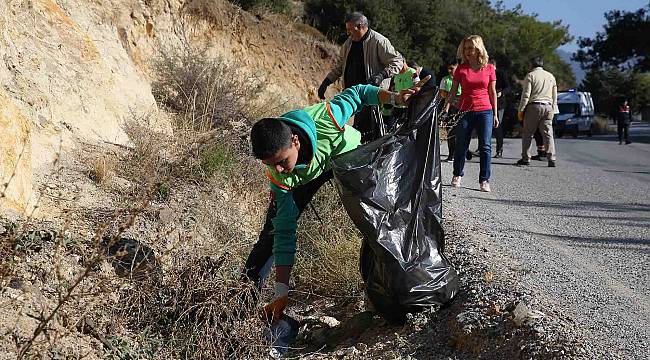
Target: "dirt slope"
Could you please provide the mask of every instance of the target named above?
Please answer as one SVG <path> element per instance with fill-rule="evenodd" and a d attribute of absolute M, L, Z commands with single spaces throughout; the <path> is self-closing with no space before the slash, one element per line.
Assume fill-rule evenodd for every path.
<path fill-rule="evenodd" d="M 225 1 L 192 0 L 187 1 L 165 0 L 138 1 L 116 0 L 36 0 L 29 2 L 9 0 L 0 3 L 0 84 L 0 102 L 2 109 L 0 116 L 0 180 L 3 185 L 12 179 L 6 191 L 1 186 L 0 208 L 3 213 L 25 214 L 34 205 L 35 191 L 45 173 L 49 172 L 61 148 L 63 157 L 83 143 L 111 143 L 130 145 L 123 127 L 126 120 L 143 120 L 147 114 L 158 112 L 158 107 L 153 97 L 150 84 L 153 76 L 150 65 L 158 52 L 185 42 L 195 45 L 208 45 L 212 50 L 208 53 L 222 56 L 225 60 L 241 66 L 243 76 L 255 76 L 267 85 L 267 95 L 288 106 L 316 101 L 315 89 L 333 63 L 337 48 L 290 22 L 285 18 L 273 15 L 251 15 Z M 149 126 L 169 131 L 169 124 L 163 121 Z"/>

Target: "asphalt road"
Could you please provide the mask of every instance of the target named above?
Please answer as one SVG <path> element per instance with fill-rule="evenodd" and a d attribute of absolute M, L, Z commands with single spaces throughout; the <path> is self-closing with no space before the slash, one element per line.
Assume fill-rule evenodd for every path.
<path fill-rule="evenodd" d="M 557 168 L 547 168 L 546 162 L 534 161 L 527 167 L 517 167 L 513 165 L 521 153 L 521 139 L 506 139 L 504 158 L 493 160 L 491 184 L 493 193 L 478 192 L 478 163 L 476 159 L 466 163 L 462 189 L 450 188 L 452 166 L 449 162 L 442 165 L 446 216 L 462 217 L 468 229 L 479 226 L 487 232 L 486 247 L 500 255 L 499 261 L 507 262 L 518 282 L 531 289 L 547 303 L 575 322 L 576 326 L 594 346 L 598 358 L 615 359 L 649 359 L 650 353 L 650 126 L 635 124 L 631 130 L 632 145 L 619 145 L 615 135 L 556 139 L 558 156 Z M 442 145 L 442 154 L 446 156 L 446 145 Z M 475 149 L 475 139 L 470 148 Z"/>

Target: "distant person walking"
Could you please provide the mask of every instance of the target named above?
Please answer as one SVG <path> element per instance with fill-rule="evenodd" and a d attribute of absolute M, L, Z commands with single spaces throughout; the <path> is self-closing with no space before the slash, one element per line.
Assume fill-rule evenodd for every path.
<path fill-rule="evenodd" d="M 385 89 L 387 89 L 389 79 L 400 72 L 403 67 L 403 61 L 401 56 L 394 48 L 388 39 L 379 33 L 369 28 L 368 19 L 358 11 L 345 16 L 345 25 L 348 38 L 342 46 L 340 59 L 323 81 L 318 90 L 319 99 L 324 99 L 327 87 L 342 77 L 344 88 L 346 89 L 359 84 L 369 84 L 378 86 L 386 80 Z M 374 140 L 382 134 L 379 125 L 379 111 L 375 105 L 364 108 L 354 116 L 354 127 L 362 133 L 362 142 Z"/>
<path fill-rule="evenodd" d="M 453 162 L 456 145 L 456 131 L 457 125 L 455 116 L 458 112 L 457 101 L 450 104 L 448 110 L 447 109 L 448 116 L 443 119 L 444 123 L 440 125 L 445 127 L 447 134 L 447 139 L 448 155 L 444 162 Z M 442 78 L 439 87 L 439 96 L 443 99 L 447 99 L 451 90 L 453 82 L 453 75 L 458 65 L 458 60 L 454 57 L 446 62 L 447 75 Z M 459 83 L 456 94 L 456 99 L 461 96 L 462 87 Z"/>
<path fill-rule="evenodd" d="M 464 172 L 465 158 L 471 138 L 472 130 L 476 128 L 479 142 L 480 158 L 480 167 L 479 178 L 480 190 L 487 192 L 491 191 L 489 180 L 491 173 L 491 144 L 492 128 L 499 126 L 496 89 L 496 75 L 494 66 L 488 63 L 489 57 L 481 37 L 477 35 L 472 35 L 463 39 L 458 47 L 457 54 L 462 63 L 456 69 L 453 75 L 452 87 L 446 100 L 445 111 L 454 103 L 459 86 L 463 86 L 459 103 L 459 110 L 465 112 L 457 125 L 456 144 L 451 185 L 455 187 L 460 187 Z"/>
<path fill-rule="evenodd" d="M 504 114 L 506 107 L 506 96 L 510 90 L 509 77 L 506 72 L 498 67 L 495 60 L 492 64 L 495 66 L 497 78 L 496 85 L 499 125 L 495 127 L 493 132 L 496 140 L 496 153 L 493 158 L 499 158 L 503 157 L 504 133 L 504 128 L 503 124 L 504 120 Z"/>
<path fill-rule="evenodd" d="M 623 143 L 623 139 L 625 140 L 625 144 L 631 144 L 631 141 L 629 139 L 629 128 L 631 121 L 631 116 L 630 107 L 625 99 L 618 109 L 617 120 L 617 127 L 618 133 L 619 145 Z"/>
<path fill-rule="evenodd" d="M 521 97 L 518 109 L 518 119 L 523 122 L 522 131 L 522 157 L 515 165 L 522 166 L 530 165 L 530 157 L 528 153 L 533 135 L 537 129 L 541 132 L 547 155 L 548 167 L 555 167 L 556 163 L 556 154 L 553 135 L 552 121 L 557 101 L 557 86 L 555 78 L 551 73 L 543 69 L 543 57 L 536 57 L 530 60 L 529 66 L 530 70 L 524 79 Z"/>

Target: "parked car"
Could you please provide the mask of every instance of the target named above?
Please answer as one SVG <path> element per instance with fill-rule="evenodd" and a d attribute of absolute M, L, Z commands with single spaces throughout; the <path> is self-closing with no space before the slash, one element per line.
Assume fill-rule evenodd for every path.
<path fill-rule="evenodd" d="M 554 128 L 556 137 L 561 137 L 565 134 L 571 134 L 574 138 L 579 136 L 580 133 L 585 133 L 590 137 L 592 134 L 592 122 L 595 115 L 593 101 L 590 92 L 580 92 L 573 89 L 558 93 L 558 108 L 559 112 L 554 119 Z"/>

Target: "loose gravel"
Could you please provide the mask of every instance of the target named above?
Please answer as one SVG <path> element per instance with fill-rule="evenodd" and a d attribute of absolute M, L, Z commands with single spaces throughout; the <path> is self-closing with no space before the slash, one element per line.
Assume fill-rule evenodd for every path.
<path fill-rule="evenodd" d="M 478 163 L 473 161 L 466 164 L 462 189 L 445 187 L 445 218 L 452 223 L 457 223 L 465 234 L 486 234 L 477 242 L 491 255 L 485 257 L 485 264 L 496 269 L 494 275 L 506 277 L 531 297 L 532 308 L 556 315 L 558 319 L 566 320 L 574 337 L 579 338 L 590 358 L 625 359 L 648 359 L 650 332 L 650 181 L 650 145 L 641 143 L 620 147 L 610 136 L 590 139 L 558 139 L 558 168 L 547 168 L 545 162 L 533 162 L 526 168 L 511 165 L 519 158 L 520 146 L 518 140 L 507 140 L 504 159 L 493 159 L 492 193 L 478 192 Z M 451 164 L 443 164 L 443 183 L 448 184 L 451 177 Z"/>

